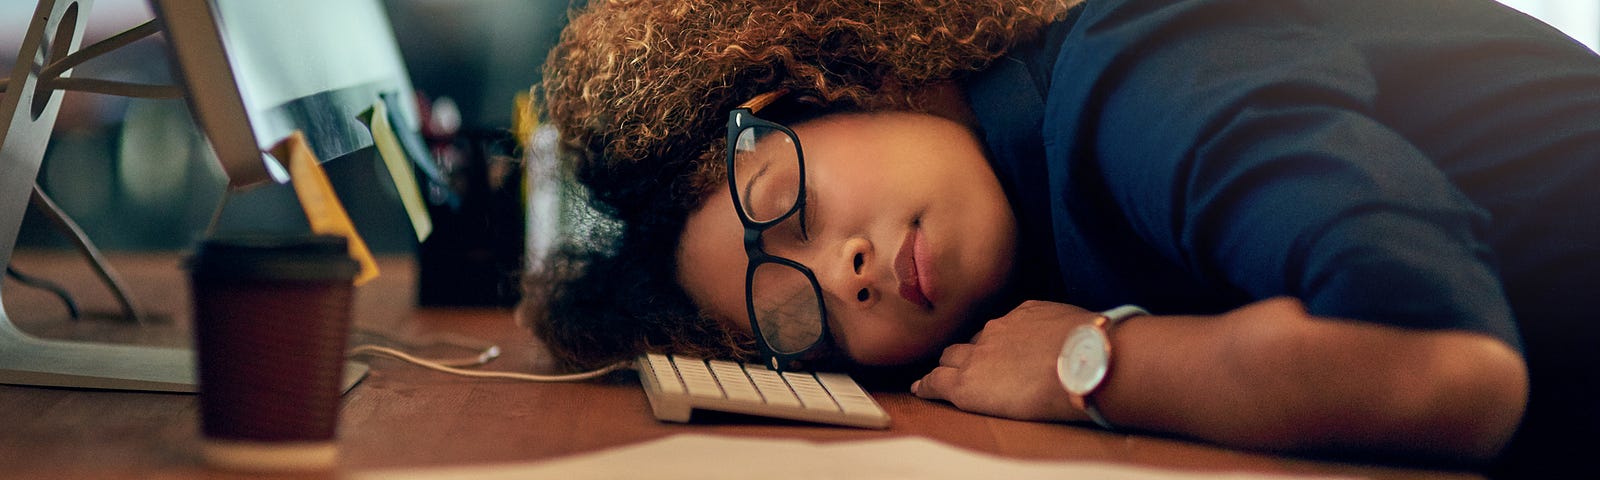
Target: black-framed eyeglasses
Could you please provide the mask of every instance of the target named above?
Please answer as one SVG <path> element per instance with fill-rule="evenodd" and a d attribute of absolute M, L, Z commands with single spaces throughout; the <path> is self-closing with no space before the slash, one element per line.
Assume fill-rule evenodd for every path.
<path fill-rule="evenodd" d="M 805 216 L 806 195 L 803 154 L 796 134 L 786 126 L 755 117 L 754 113 L 786 95 L 788 90 L 778 90 L 757 96 L 731 111 L 727 125 L 727 148 L 726 167 L 730 193 L 744 230 L 743 244 L 748 260 L 745 285 L 747 311 L 764 363 L 774 370 L 781 370 L 824 341 L 828 334 L 826 311 L 821 287 L 812 271 L 797 261 L 768 253 L 763 242 L 764 234 L 776 227 L 786 235 L 807 239 L 808 234 Z"/>

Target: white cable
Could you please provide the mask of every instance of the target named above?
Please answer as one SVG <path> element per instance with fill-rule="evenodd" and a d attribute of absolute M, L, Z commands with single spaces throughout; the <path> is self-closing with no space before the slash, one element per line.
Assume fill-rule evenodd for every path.
<path fill-rule="evenodd" d="M 460 335 L 444 333 L 417 336 L 406 342 L 388 338 L 385 334 L 375 331 L 360 329 L 355 334 L 375 337 L 382 342 L 361 342 L 362 345 L 373 345 L 396 344 L 412 351 L 433 346 L 444 345 L 478 352 L 475 357 L 429 358 L 425 360 L 448 367 L 465 368 L 483 366 L 498 358 L 501 353 L 500 348 L 495 344 Z"/>
<path fill-rule="evenodd" d="M 396 349 L 374 345 L 361 345 L 351 349 L 348 353 L 349 357 L 365 354 L 387 356 L 411 363 L 418 366 L 445 373 L 469 377 L 517 380 L 541 382 L 565 382 L 586 380 L 596 378 L 628 366 L 631 362 L 620 362 L 592 371 L 558 375 L 544 375 L 497 371 L 470 370 L 452 367 L 416 357 Z M 492 347 L 494 355 L 498 355 L 498 347 Z"/>

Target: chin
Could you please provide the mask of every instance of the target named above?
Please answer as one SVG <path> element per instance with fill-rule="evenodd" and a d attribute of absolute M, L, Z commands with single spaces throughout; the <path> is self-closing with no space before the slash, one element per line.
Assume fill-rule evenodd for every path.
<path fill-rule="evenodd" d="M 937 356 L 942 350 L 943 344 L 886 344 L 867 346 L 858 350 L 852 349 L 847 353 L 851 361 L 860 365 L 874 367 L 891 367 L 912 364 L 932 356 Z"/>
<path fill-rule="evenodd" d="M 898 349 L 869 349 L 873 351 L 861 352 L 850 352 L 848 356 L 852 362 L 863 366 L 878 367 L 897 366 L 913 362 L 925 355 L 924 353 Z"/>
<path fill-rule="evenodd" d="M 944 348 L 958 340 L 971 337 L 965 327 L 973 322 L 961 322 L 951 325 L 952 319 L 940 319 L 938 326 L 927 324 L 912 326 L 897 332 L 880 332 L 882 341 L 864 344 L 856 348 L 845 348 L 850 361 L 860 365 L 874 367 L 889 367 L 909 365 L 931 359 L 937 359 L 942 353 Z M 946 331 L 935 338 L 920 336 L 934 331 Z"/>

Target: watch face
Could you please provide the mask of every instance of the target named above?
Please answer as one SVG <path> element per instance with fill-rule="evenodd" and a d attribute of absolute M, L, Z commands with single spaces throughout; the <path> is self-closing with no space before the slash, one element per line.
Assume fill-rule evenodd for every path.
<path fill-rule="evenodd" d="M 1107 337 L 1102 330 L 1091 325 L 1084 325 L 1074 329 L 1065 343 L 1058 361 L 1057 372 L 1062 385 L 1068 392 L 1079 395 L 1084 395 L 1090 392 L 1101 383 L 1108 370 L 1109 356 L 1109 349 Z"/>

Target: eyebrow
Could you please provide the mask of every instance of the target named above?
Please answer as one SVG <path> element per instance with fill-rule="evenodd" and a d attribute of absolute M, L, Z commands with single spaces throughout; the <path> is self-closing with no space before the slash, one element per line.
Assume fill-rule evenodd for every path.
<path fill-rule="evenodd" d="M 743 210 L 750 211 L 752 207 L 750 194 L 751 196 L 752 187 L 756 180 L 763 176 L 771 166 L 771 162 L 765 162 L 755 174 L 753 174 L 742 189 L 743 197 Z"/>

